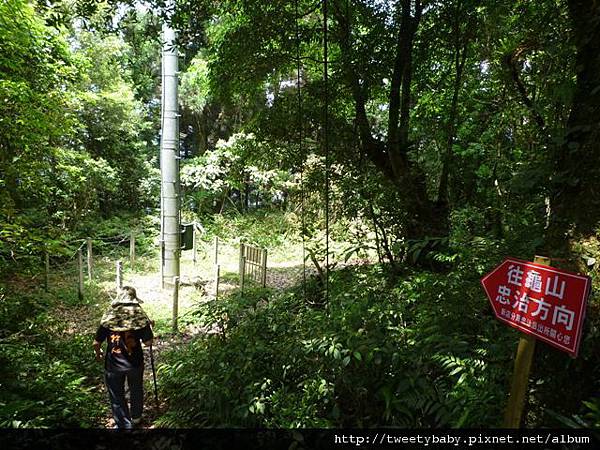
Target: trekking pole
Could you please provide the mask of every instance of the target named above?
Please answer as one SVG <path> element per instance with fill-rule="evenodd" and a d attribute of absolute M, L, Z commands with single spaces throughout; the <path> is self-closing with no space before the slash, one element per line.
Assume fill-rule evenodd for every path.
<path fill-rule="evenodd" d="M 159 407 L 157 388 L 156 373 L 154 360 L 153 349 L 152 344 L 150 344 L 150 358 L 153 377 L 154 387 L 155 398 L 157 411 L 158 411 Z"/>
<path fill-rule="evenodd" d="M 153 347 L 151 342 L 150 345 L 150 359 L 152 372 L 153 376 L 154 390 L 156 407 L 158 413 L 159 405 L 157 388 L 156 373 L 155 364 L 154 360 Z M 147 320 L 151 330 L 153 331 L 153 323 L 143 309 L 142 310 Z M 154 337 L 154 333 L 153 334 Z"/>

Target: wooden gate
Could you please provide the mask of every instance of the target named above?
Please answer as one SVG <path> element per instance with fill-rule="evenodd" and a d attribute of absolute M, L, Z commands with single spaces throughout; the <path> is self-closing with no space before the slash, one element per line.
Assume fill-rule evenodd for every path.
<path fill-rule="evenodd" d="M 267 250 L 240 243 L 239 273 L 240 275 L 240 287 L 243 288 L 245 281 L 249 279 L 266 287 L 266 276 L 267 254 Z"/>

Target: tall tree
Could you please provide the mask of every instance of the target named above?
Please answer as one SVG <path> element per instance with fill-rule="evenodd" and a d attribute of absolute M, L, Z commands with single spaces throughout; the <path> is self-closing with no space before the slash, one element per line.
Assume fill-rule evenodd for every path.
<path fill-rule="evenodd" d="M 403 0 L 396 2 L 383 2 L 332 0 L 329 29 L 331 83 L 336 85 L 331 91 L 331 103 L 349 94 L 353 113 L 343 118 L 339 116 L 337 130 L 340 126 L 357 130 L 358 151 L 380 171 L 401 195 L 406 213 L 405 234 L 412 237 L 443 234 L 447 232 L 446 208 L 440 212 L 427 193 L 424 173 L 411 156 L 414 146 L 409 134 L 412 110 L 416 101 L 412 91 L 415 47 L 419 42 L 419 26 L 426 5 L 419 0 Z M 238 2 L 221 2 L 218 18 L 211 26 L 214 31 L 208 33 L 211 52 L 210 73 L 221 91 L 231 89 L 239 92 L 252 84 L 256 85 L 274 79 L 273 91 L 276 96 L 283 80 L 292 78 L 298 42 L 294 32 L 296 20 L 300 22 L 300 40 L 305 92 L 322 101 L 322 86 L 319 73 L 322 69 L 322 52 L 317 45 L 323 36 L 322 20 L 318 6 L 311 2 L 298 1 L 300 13 L 297 18 L 294 6 L 291 2 Z M 386 117 L 381 117 L 381 111 L 386 111 Z M 232 78 L 231 73 L 239 74 Z"/>
<path fill-rule="evenodd" d="M 568 10 L 572 28 L 572 39 L 576 49 L 576 85 L 571 108 L 562 144 L 557 147 L 555 154 L 555 172 L 551 202 L 552 208 L 552 220 L 546 244 L 564 248 L 571 231 L 590 235 L 600 218 L 600 191 L 597 187 L 597 182 L 600 177 L 600 85 L 600 3 L 595 1 L 577 0 L 568 0 Z"/>
<path fill-rule="evenodd" d="M 390 23 L 386 30 L 392 37 L 393 46 L 390 57 L 393 63 L 389 79 L 388 100 L 386 108 L 388 112 L 386 136 L 380 138 L 375 136 L 367 113 L 367 103 L 370 99 L 369 75 L 362 72 L 364 68 L 355 62 L 359 60 L 356 49 L 361 47 L 356 43 L 362 27 L 350 8 L 340 1 L 333 1 L 334 18 L 337 22 L 337 38 L 341 55 L 341 68 L 346 83 L 352 94 L 354 102 L 355 115 L 354 119 L 359 132 L 361 150 L 397 188 L 402 194 L 409 219 L 406 225 L 406 234 L 410 237 L 420 237 L 426 235 L 445 233 L 447 229 L 446 218 L 438 215 L 434 204 L 427 195 L 424 174 L 417 165 L 413 163 L 409 157 L 412 144 L 409 137 L 409 124 L 412 104 L 411 91 L 415 37 L 423 12 L 423 5 L 420 1 L 400 0 L 387 18 Z M 386 19 L 376 7 L 365 2 L 358 10 L 381 19 Z"/>

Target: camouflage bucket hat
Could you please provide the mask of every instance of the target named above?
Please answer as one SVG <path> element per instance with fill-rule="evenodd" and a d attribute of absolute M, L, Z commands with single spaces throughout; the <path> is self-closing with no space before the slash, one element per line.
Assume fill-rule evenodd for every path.
<path fill-rule="evenodd" d="M 143 302 L 137 296 L 134 288 L 127 287 L 122 288 L 117 299 L 113 300 L 109 308 L 102 317 L 101 321 L 101 325 L 114 331 L 124 331 L 135 330 L 143 328 L 149 323 L 149 319 L 139 304 Z"/>

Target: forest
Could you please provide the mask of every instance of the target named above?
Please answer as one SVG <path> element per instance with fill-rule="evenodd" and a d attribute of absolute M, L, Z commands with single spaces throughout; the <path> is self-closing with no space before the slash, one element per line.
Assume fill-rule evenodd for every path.
<path fill-rule="evenodd" d="M 575 356 L 537 339 L 518 426 L 529 428 L 600 428 L 600 239 L 600 2 L 583 0 L 175 0 L 1 0 L 0 5 L 0 428 L 109 428 L 115 426 L 104 382 L 104 365 L 95 360 L 92 342 L 104 311 L 116 297 L 115 282 L 135 287 L 154 328 L 154 354 L 144 353 L 144 428 L 370 428 L 503 428 L 519 342 L 526 334 L 498 320 L 480 280 L 508 258 L 532 262 L 536 256 L 550 258 L 552 267 L 580 275 L 592 283 Z M 161 265 L 161 117 L 163 26 L 175 30 L 179 70 L 179 211 L 181 224 L 193 224 L 193 249 L 181 249 L 181 276 L 175 287 L 164 286 Z M 242 269 L 243 248 L 258 248 L 265 268 Z"/>

